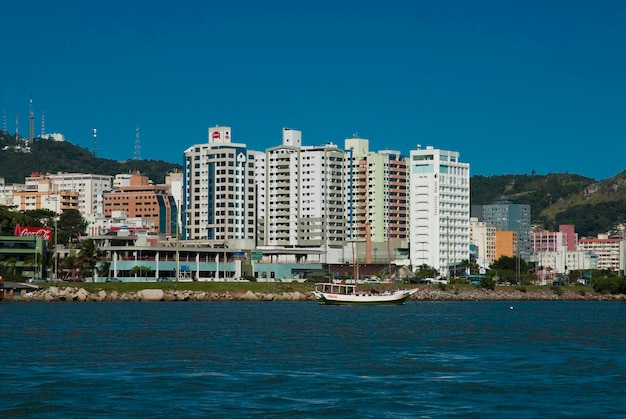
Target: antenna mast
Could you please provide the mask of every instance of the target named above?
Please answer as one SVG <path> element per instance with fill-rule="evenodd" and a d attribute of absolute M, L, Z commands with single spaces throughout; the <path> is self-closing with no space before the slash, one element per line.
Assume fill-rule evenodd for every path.
<path fill-rule="evenodd" d="M 42 109 L 41 118 L 41 135 L 39 135 L 43 138 L 45 134 L 45 115 L 43 110 Z"/>
<path fill-rule="evenodd" d="M 7 124 L 6 109 L 3 114 L 3 120 L 2 131 L 3 133 L 7 133 Z"/>
<path fill-rule="evenodd" d="M 134 159 L 136 160 L 140 160 L 141 158 L 140 137 L 140 133 L 139 124 L 137 124 L 136 127 L 135 143 L 134 154 Z"/>
<path fill-rule="evenodd" d="M 33 107 L 32 94 L 31 94 L 29 106 L 29 143 L 32 143 L 34 138 L 34 118 Z"/>
<path fill-rule="evenodd" d="M 97 130 L 95 127 L 93 130 L 93 155 L 96 156 L 97 154 Z"/>

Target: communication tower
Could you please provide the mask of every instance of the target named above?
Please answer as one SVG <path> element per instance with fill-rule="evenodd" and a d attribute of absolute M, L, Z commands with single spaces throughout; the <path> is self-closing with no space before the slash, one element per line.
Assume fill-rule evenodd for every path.
<path fill-rule="evenodd" d="M 95 127 L 93 130 L 93 150 L 92 152 L 95 157 L 97 154 L 97 130 Z"/>
<path fill-rule="evenodd" d="M 3 133 L 7 133 L 7 126 L 6 109 L 3 114 L 3 120 L 2 131 Z"/>
<path fill-rule="evenodd" d="M 42 111 L 41 116 L 41 135 L 42 139 L 45 134 L 45 118 L 44 111 Z"/>
<path fill-rule="evenodd" d="M 33 107 L 32 94 L 30 98 L 29 109 L 29 143 L 32 144 L 34 137 L 34 118 Z"/>
<path fill-rule="evenodd" d="M 135 142 L 134 155 L 134 159 L 136 160 L 140 160 L 141 158 L 140 136 L 140 134 L 139 126 L 137 123 L 136 128 Z"/>

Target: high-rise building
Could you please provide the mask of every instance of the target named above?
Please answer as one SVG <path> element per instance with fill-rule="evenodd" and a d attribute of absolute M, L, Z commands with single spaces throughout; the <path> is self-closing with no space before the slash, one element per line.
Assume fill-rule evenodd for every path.
<path fill-rule="evenodd" d="M 459 159 L 459 152 L 435 149 L 431 146 L 423 149 L 419 148 L 410 152 L 409 168 L 410 212 L 409 220 L 410 228 L 410 262 L 414 269 L 425 264 L 438 270 L 442 276 L 449 277 L 455 266 L 465 260 L 469 260 L 470 178 L 470 167 L 468 163 L 462 163 Z"/>
<path fill-rule="evenodd" d="M 345 196 L 345 210 L 347 227 L 347 238 L 362 242 L 368 241 L 375 255 L 368 254 L 366 260 L 378 261 L 387 259 L 387 243 L 391 244 L 394 249 L 402 245 L 406 246 L 408 241 L 408 191 L 407 160 L 399 151 L 387 150 L 373 152 L 369 150 L 369 140 L 356 137 L 345 140 L 344 186 Z"/>
<path fill-rule="evenodd" d="M 261 164 L 265 173 L 258 175 L 264 179 L 264 184 L 259 185 L 259 244 L 269 246 L 330 248 L 344 245 L 345 233 L 343 183 L 343 151 L 331 142 L 321 146 L 302 146 L 301 131 L 284 128 L 282 145 L 267 149 Z"/>
<path fill-rule="evenodd" d="M 486 224 L 495 226 L 498 230 L 505 231 L 513 231 L 517 232 L 517 252 L 515 256 L 519 256 L 526 261 L 530 261 L 531 249 L 530 237 L 531 227 L 531 210 L 530 205 L 522 204 L 515 204 L 509 199 L 502 197 L 493 205 L 481 205 L 481 217 L 480 221 L 484 221 Z"/>
<path fill-rule="evenodd" d="M 208 142 L 203 144 L 195 144 L 184 151 L 185 162 L 183 184 L 183 235 L 184 239 L 203 240 L 213 240 L 234 243 L 244 248 L 244 242 L 253 248 L 256 240 L 256 212 L 254 160 L 254 153 L 247 150 L 245 144 L 231 142 L 231 127 L 217 126 L 208 129 Z"/>

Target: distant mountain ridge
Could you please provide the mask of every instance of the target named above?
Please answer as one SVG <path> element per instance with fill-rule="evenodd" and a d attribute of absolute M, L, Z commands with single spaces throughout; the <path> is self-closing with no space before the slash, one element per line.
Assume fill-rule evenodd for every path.
<path fill-rule="evenodd" d="M 594 179 L 568 173 L 541 175 L 496 175 L 487 177 L 479 175 L 473 176 L 470 181 L 470 201 L 472 205 L 492 204 L 502 195 L 519 204 L 527 204 L 531 206 L 532 221 L 550 230 L 557 230 L 559 224 L 573 224 L 581 237 L 594 236 L 602 232 L 617 232 L 626 220 L 626 171 L 613 177 L 599 182 Z M 182 165 L 163 161 L 145 160 L 129 160 L 121 162 L 97 157 L 87 150 L 71 143 L 40 139 L 36 139 L 30 147 L 30 153 L 15 151 L 16 146 L 25 146 L 24 140 L 17 141 L 12 135 L 0 132 L 0 176 L 5 178 L 6 183 L 23 183 L 25 177 L 35 173 L 78 172 L 111 175 L 139 171 L 157 183 L 162 183 L 169 172 L 182 171 Z"/>

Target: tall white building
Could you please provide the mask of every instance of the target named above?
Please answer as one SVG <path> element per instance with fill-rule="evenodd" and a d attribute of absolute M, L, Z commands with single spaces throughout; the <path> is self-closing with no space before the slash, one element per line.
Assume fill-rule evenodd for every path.
<path fill-rule="evenodd" d="M 231 127 L 217 126 L 208 129 L 208 142 L 204 144 L 195 144 L 183 152 L 185 162 L 183 184 L 183 235 L 184 239 L 226 241 L 233 245 L 254 247 L 256 239 L 255 227 L 256 211 L 254 167 L 254 153 L 247 150 L 245 144 L 231 142 Z"/>
<path fill-rule="evenodd" d="M 419 148 L 410 152 L 409 172 L 410 208 L 410 261 L 414 269 L 424 264 L 434 267 L 443 276 L 450 277 L 452 267 L 469 258 L 470 180 L 470 165 L 459 161 L 459 152 L 435 149 L 431 146 L 423 149 Z"/>
<path fill-rule="evenodd" d="M 343 189 L 343 162 L 344 152 L 331 142 L 321 146 L 302 146 L 301 131 L 284 128 L 282 145 L 267 149 L 263 163 L 265 184 L 259 187 L 259 204 L 264 206 L 259 212 L 259 224 L 262 228 L 259 233 L 260 243 L 267 246 L 306 247 L 321 247 L 342 246 L 345 238 L 344 202 Z"/>

